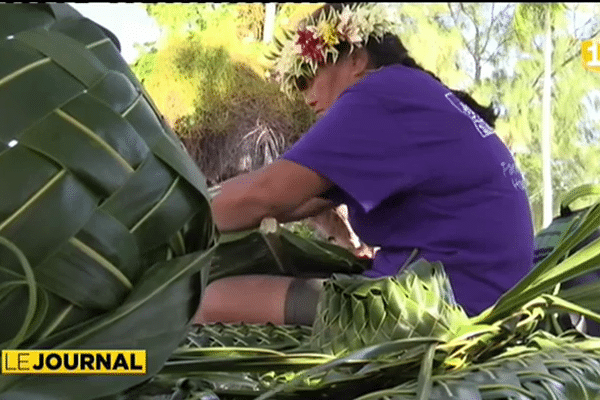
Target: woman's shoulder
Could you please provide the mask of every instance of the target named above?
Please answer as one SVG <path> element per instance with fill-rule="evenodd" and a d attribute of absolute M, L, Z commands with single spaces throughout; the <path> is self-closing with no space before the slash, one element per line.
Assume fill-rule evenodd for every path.
<path fill-rule="evenodd" d="M 371 72 L 356 84 L 345 91 L 341 97 L 345 97 L 346 103 L 363 105 L 368 104 L 387 110 L 395 111 L 408 108 L 414 109 L 427 108 L 436 108 L 436 104 L 443 103 L 444 97 L 450 90 L 426 72 L 401 65 L 391 65 Z"/>
<path fill-rule="evenodd" d="M 390 84 L 390 80 L 396 82 L 404 82 L 408 83 L 413 82 L 416 80 L 436 80 L 426 72 L 399 64 L 392 65 L 379 68 L 369 73 L 365 82 L 370 84 L 381 82 Z"/>
<path fill-rule="evenodd" d="M 377 97 L 382 96 L 389 98 L 390 96 L 401 95 L 401 98 L 408 99 L 416 97 L 428 96 L 430 94 L 438 95 L 442 92 L 449 91 L 446 87 L 426 72 L 398 64 L 393 65 L 380 68 L 371 72 L 349 90 L 350 91 L 364 94 L 368 93 Z"/>

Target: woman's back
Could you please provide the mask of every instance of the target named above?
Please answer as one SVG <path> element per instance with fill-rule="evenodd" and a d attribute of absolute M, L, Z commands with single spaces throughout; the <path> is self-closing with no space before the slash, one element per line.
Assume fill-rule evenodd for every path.
<path fill-rule="evenodd" d="M 509 151 L 490 126 L 456 97 L 451 91 L 424 72 L 403 66 L 390 66 L 374 72 L 344 92 L 328 112 L 283 158 L 303 165 L 325 176 L 335 184 L 337 190 L 329 193 L 334 200 L 348 204 L 352 226 L 364 243 L 381 247 L 367 276 L 395 275 L 415 248 L 419 249 L 418 257 L 443 263 L 453 285 L 457 299 L 470 314 L 478 313 L 490 305 L 505 291 L 516 283 L 530 269 L 533 252 L 533 231 L 528 199 L 522 178 Z"/>

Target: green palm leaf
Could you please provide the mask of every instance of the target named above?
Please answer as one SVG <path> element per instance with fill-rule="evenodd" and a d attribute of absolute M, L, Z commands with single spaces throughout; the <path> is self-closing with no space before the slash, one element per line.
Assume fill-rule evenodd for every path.
<path fill-rule="evenodd" d="M 146 350 L 148 355 L 147 376 L 70 376 L 66 377 L 20 376 L 0 376 L 0 391 L 3 399 L 40 399 L 42 395 L 49 399 L 72 398 L 96 398 L 102 395 L 115 394 L 143 381 L 158 372 L 186 332 L 188 322 L 198 303 L 198 296 L 190 276 L 208 264 L 212 251 L 191 254 L 157 264 L 147 271 L 123 304 L 113 311 L 107 313 L 49 337 L 42 341 L 35 343 L 34 348 L 73 349 L 133 349 Z M 88 390 L 90 386 L 95 388 L 93 393 Z"/>
<path fill-rule="evenodd" d="M 180 346 L 179 350 L 186 352 L 190 350 L 201 348 L 220 348 L 227 347 L 240 349 L 251 348 L 258 348 L 279 351 L 292 351 L 305 343 L 311 335 L 312 329 L 306 326 L 281 326 L 270 324 L 263 325 L 245 324 L 229 324 L 218 323 L 209 325 L 200 325 L 196 326 L 188 332 L 185 343 Z M 175 357 L 179 352 L 174 352 Z"/>
<path fill-rule="evenodd" d="M 319 240 L 304 238 L 279 225 L 272 219 L 265 219 L 260 228 L 243 232 L 224 234 L 220 236 L 217 250 L 210 273 L 209 281 L 215 280 L 234 275 L 253 274 L 272 274 L 303 277 L 329 277 L 332 273 L 359 274 L 368 268 L 369 261 L 357 258 L 349 251 L 339 246 Z"/>
<path fill-rule="evenodd" d="M 561 241 L 550 258 L 540 263 L 524 281 L 528 283 L 521 292 L 514 290 L 511 298 L 498 303 L 504 308 L 499 313 L 493 308 L 476 318 L 449 318 L 445 324 L 441 304 L 454 304 L 447 281 L 433 271 L 442 267 L 422 261 L 408 266 L 396 279 L 404 282 L 404 287 L 390 280 L 348 279 L 340 275 L 326 282 L 326 290 L 320 302 L 320 319 L 316 321 L 311 339 L 304 338 L 305 344 L 281 350 L 286 354 L 269 359 L 274 375 L 247 374 L 250 368 L 231 374 L 232 382 L 254 382 L 244 391 L 229 390 L 222 376 L 214 381 L 222 383 L 211 386 L 201 386 L 202 379 L 209 381 L 216 371 L 206 372 L 206 364 L 189 353 L 187 376 L 192 377 L 199 387 L 212 390 L 225 398 L 263 393 L 257 398 L 334 398 L 338 397 L 367 399 L 482 398 L 550 398 L 554 399 L 595 398 L 600 392 L 597 383 L 600 363 L 599 342 L 580 335 L 575 342 L 568 334 L 555 338 L 541 329 L 560 332 L 564 330 L 558 323 L 548 325 L 558 313 L 573 313 L 598 321 L 600 316 L 592 311 L 595 303 L 597 282 L 562 291 L 553 290 L 557 284 L 597 268 L 598 243 L 594 242 L 576 252 L 572 249 L 599 226 L 596 206 L 579 217 Z M 339 354 L 333 360 L 303 370 L 300 363 L 291 368 L 288 358 L 290 354 L 304 350 Z M 252 363 L 252 355 L 234 352 L 249 345 L 248 351 L 257 351 L 256 342 L 246 336 L 242 341 L 227 342 L 230 347 L 225 349 L 243 364 L 245 356 Z M 226 375 L 226 358 L 219 357 L 210 364 Z M 394 334 L 400 332 L 409 339 L 390 340 Z M 394 343 L 404 343 L 406 347 L 390 350 Z M 366 348 L 368 340 L 375 340 L 380 343 Z M 178 374 L 166 376 L 183 378 L 183 369 Z M 402 301 L 391 301 L 402 293 Z M 408 286 L 407 282 L 421 282 Z"/>
<path fill-rule="evenodd" d="M 453 293 L 442 267 L 439 263 L 433 264 L 421 260 L 411 264 L 395 278 L 365 279 L 331 279 L 326 282 L 324 291 L 319 303 L 316 320 L 313 326 L 313 345 L 322 352 L 340 354 L 367 346 L 393 340 L 416 337 L 434 337 L 444 341 L 457 335 L 459 328 L 468 323 L 468 316 L 455 302 Z"/>
<path fill-rule="evenodd" d="M 121 56 L 110 34 L 66 5 L 0 4 L 0 106 L 4 110 L 0 138 L 0 267 L 0 317 L 4 322 L 0 334 L 0 348 L 127 349 L 147 349 L 148 375 L 156 374 L 184 336 L 200 299 L 199 271 L 207 275 L 216 244 L 205 180 Z M 136 376 L 49 377 L 0 375 L 0 398 L 4 399 L 86 399 L 118 393 L 148 378 Z"/>
<path fill-rule="evenodd" d="M 495 320 L 503 317 L 544 293 L 549 293 L 558 284 L 600 269 L 600 240 L 596 239 L 575 253 L 569 254 L 580 242 L 591 235 L 600 225 L 600 201 L 592 206 L 574 222 L 573 227 L 548 256 L 536 265 L 534 269 L 516 285 L 501 297 L 495 305 L 477 317 L 476 321 L 486 322 Z"/>
<path fill-rule="evenodd" d="M 359 274 L 369 268 L 370 261 L 356 257 L 353 253 L 342 247 L 320 240 L 304 238 L 292 232 L 280 224 L 273 218 L 264 218 L 259 228 L 245 231 L 221 234 L 218 240 L 218 248 L 211 271 L 209 281 L 234 275 L 251 274 L 274 274 L 304 277 L 330 277 L 332 273 Z M 212 199 L 220 193 L 221 187 L 217 185 L 208 189 L 209 194 Z"/>
<path fill-rule="evenodd" d="M 578 336 L 554 337 L 544 333 L 538 333 L 529 338 L 529 342 L 517 347 L 509 347 L 503 354 L 463 370 L 449 373 L 434 373 L 431 377 L 432 388 L 428 399 L 509 399 L 513 398 L 526 399 L 588 399 L 597 398 L 600 394 L 600 341 Z M 360 397 L 355 400 L 413 400 L 418 398 L 419 388 L 418 382 L 412 381 L 395 387 L 373 392 Z"/>
<path fill-rule="evenodd" d="M 120 56 L 109 35 L 65 5 L 0 5 L 0 108 L 7 110 L 0 133 L 0 194 L 0 315 L 5 323 L 0 332 L 1 348 L 143 349 L 148 351 L 148 377 L 82 376 L 74 377 L 0 376 L 0 396 L 4 399 L 84 399 L 136 391 L 129 388 L 153 377 L 149 385 L 177 387 L 176 396 L 196 396 L 206 388 L 220 395 L 262 399 L 290 397 L 303 398 L 417 399 L 468 398 L 596 398 L 600 392 L 600 346 L 597 341 L 569 332 L 555 338 L 553 331 L 562 332 L 555 315 L 566 310 L 600 322 L 594 297 L 598 283 L 557 291 L 556 285 L 600 268 L 600 243 L 599 239 L 574 252 L 575 247 L 600 226 L 600 202 L 577 217 L 553 252 L 490 309 L 470 320 L 456 304 L 441 265 L 422 261 L 410 265 L 397 277 L 374 280 L 349 278 L 339 275 L 327 281 L 314 328 L 304 327 L 209 326 L 189 333 L 187 324 L 197 307 L 202 286 L 209 281 L 232 275 L 259 273 L 325 277 L 332 273 L 361 273 L 368 265 L 337 246 L 301 238 L 269 221 L 255 231 L 222 236 L 216 244 L 205 180 Z"/>

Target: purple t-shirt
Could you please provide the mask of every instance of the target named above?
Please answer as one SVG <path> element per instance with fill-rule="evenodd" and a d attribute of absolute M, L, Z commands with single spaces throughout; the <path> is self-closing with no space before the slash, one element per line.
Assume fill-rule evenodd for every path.
<path fill-rule="evenodd" d="M 380 247 L 371 268 L 365 275 L 375 277 L 395 275 L 416 247 L 419 251 L 417 258 L 442 262 L 451 282 L 457 300 L 471 316 L 490 306 L 508 289 L 515 285 L 531 268 L 533 253 L 533 226 L 529 203 L 523 179 L 510 152 L 489 126 L 446 88 L 426 73 L 402 66 L 391 66 L 372 73 L 353 86 L 344 91 L 329 110 L 282 158 L 305 166 L 327 178 L 334 184 L 334 190 L 328 191 L 327 197 L 348 206 L 351 225 L 359 237 L 367 244 Z"/>

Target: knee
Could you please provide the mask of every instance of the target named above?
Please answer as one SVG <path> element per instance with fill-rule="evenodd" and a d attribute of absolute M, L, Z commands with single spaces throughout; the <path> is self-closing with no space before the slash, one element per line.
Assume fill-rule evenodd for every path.
<path fill-rule="evenodd" d="M 201 300 L 199 308 L 194 319 L 194 323 L 203 324 L 220 321 L 225 317 L 224 312 L 224 308 L 223 306 L 227 299 L 226 300 L 227 295 L 225 294 L 223 282 L 216 281 L 211 283 L 206 287 Z"/>
<path fill-rule="evenodd" d="M 231 323 L 235 322 L 258 323 L 271 322 L 277 324 L 283 323 L 284 303 L 291 278 L 287 277 L 265 276 L 241 276 L 225 278 L 212 282 L 204 291 L 199 309 L 193 323 L 203 324 L 217 322 Z"/>

